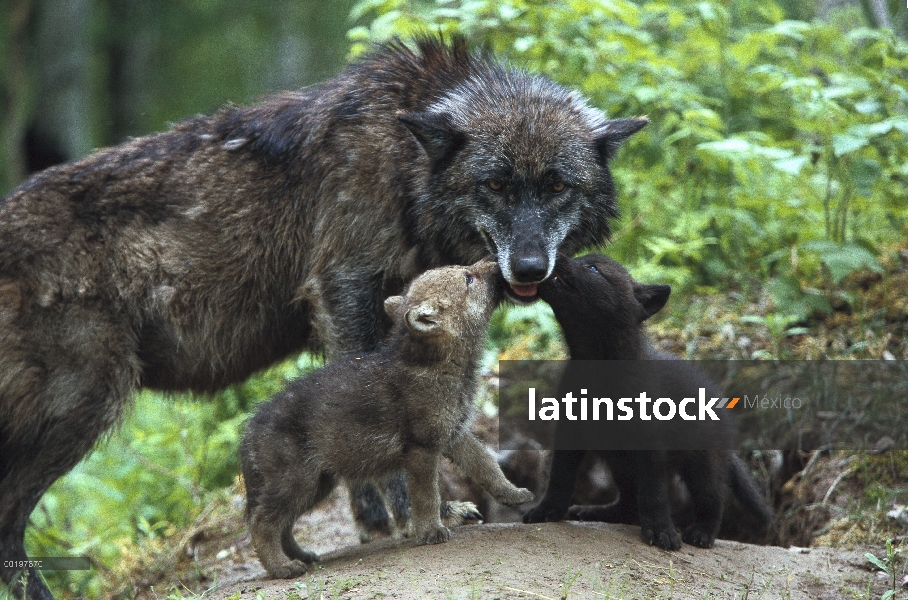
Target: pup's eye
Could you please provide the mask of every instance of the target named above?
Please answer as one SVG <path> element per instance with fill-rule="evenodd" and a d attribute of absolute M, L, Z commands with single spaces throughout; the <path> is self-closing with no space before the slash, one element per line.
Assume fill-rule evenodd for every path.
<path fill-rule="evenodd" d="M 492 191 L 499 192 L 503 189 L 503 183 L 497 180 L 489 180 L 487 183 L 488 186 Z"/>
<path fill-rule="evenodd" d="M 551 185 L 550 188 L 553 193 L 558 194 L 562 193 L 566 188 L 566 185 L 562 182 L 558 182 Z"/>
<path fill-rule="evenodd" d="M 466 273 L 465 276 L 465 280 L 467 285 L 468 285 L 472 284 L 474 280 L 474 276 L 470 273 Z"/>
<path fill-rule="evenodd" d="M 592 272 L 598 274 L 600 274 L 600 272 L 598 268 L 594 264 L 590 264 L 589 266 L 588 264 L 588 269 Z"/>

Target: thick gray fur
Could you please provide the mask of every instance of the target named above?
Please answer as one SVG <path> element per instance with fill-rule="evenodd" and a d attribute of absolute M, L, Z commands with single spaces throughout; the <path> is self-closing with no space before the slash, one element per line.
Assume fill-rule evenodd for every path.
<path fill-rule="evenodd" d="M 408 476 L 414 534 L 417 544 L 433 544 L 448 541 L 451 532 L 440 519 L 463 507 L 449 506 L 442 512 L 438 480 L 439 461 L 443 454 L 501 504 L 516 505 L 532 500 L 533 494 L 508 482 L 492 455 L 470 431 L 479 361 L 485 345 L 485 329 L 502 292 L 497 263 L 487 259 L 468 267 L 445 267 L 426 272 L 413 282 L 405 296 L 389 297 L 384 304 L 396 323 L 395 335 L 379 352 L 341 358 L 295 383 L 264 405 L 250 421 L 242 445 L 242 468 L 247 490 L 247 515 L 252 542 L 263 566 L 273 578 L 292 578 L 303 574 L 316 555 L 297 546 L 291 530 L 298 517 L 326 497 L 339 479 L 382 483 L 402 469 Z"/>

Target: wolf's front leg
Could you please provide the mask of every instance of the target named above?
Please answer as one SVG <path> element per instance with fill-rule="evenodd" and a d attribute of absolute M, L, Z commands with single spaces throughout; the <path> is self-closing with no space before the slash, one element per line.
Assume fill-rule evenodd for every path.
<path fill-rule="evenodd" d="M 498 503 L 509 506 L 517 505 L 532 501 L 535 497 L 530 491 L 524 488 L 518 488 L 509 482 L 502 472 L 500 467 L 491 454 L 471 432 L 465 432 L 453 439 L 445 454 L 465 474 L 487 491 Z"/>
<path fill-rule="evenodd" d="M 405 468 L 409 485 L 415 541 L 419 544 L 435 544 L 448 541 L 451 535 L 450 530 L 441 523 L 440 516 L 441 503 L 438 482 L 438 472 L 440 456 L 438 452 L 421 448 L 413 448 L 406 453 Z"/>

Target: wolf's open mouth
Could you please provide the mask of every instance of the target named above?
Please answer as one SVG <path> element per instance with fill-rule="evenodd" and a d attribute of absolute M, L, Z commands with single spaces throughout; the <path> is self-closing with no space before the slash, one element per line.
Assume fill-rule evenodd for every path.
<path fill-rule="evenodd" d="M 528 298 L 536 295 L 538 290 L 538 284 L 528 284 L 524 285 L 518 284 L 511 284 L 510 286 L 512 290 L 516 295 L 520 297 L 524 297 Z"/>

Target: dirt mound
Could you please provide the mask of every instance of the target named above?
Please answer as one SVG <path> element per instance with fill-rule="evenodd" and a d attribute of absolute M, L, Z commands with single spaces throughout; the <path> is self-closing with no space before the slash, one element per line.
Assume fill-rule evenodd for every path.
<path fill-rule="evenodd" d="M 851 596 L 850 591 L 863 592 L 874 578 L 864 567 L 867 563 L 860 551 L 823 548 L 804 549 L 757 546 L 720 540 L 711 551 L 685 545 L 679 552 L 668 552 L 640 543 L 639 528 L 621 525 L 564 522 L 533 525 L 497 524 L 468 526 L 457 529 L 451 541 L 443 545 L 414 547 L 411 543 L 388 540 L 370 544 L 348 546 L 324 555 L 321 564 L 299 580 L 269 580 L 257 563 L 241 581 L 224 581 L 213 590 L 215 597 L 248 598 L 285 598 L 289 597 L 314 598 L 634 598 L 638 597 L 707 598 L 778 597 L 786 598 L 837 599 Z"/>

